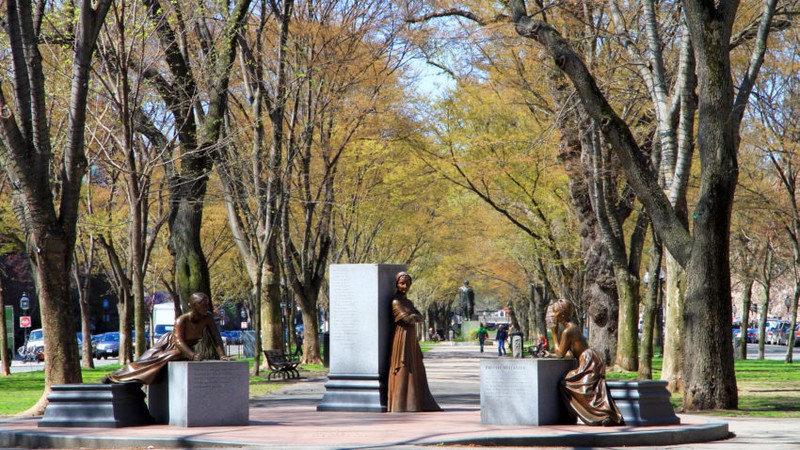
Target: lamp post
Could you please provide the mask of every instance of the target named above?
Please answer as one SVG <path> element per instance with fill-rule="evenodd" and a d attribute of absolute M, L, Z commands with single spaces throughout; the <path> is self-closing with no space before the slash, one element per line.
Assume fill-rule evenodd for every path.
<path fill-rule="evenodd" d="M 284 353 L 289 356 L 290 353 L 290 343 L 288 337 L 288 328 L 287 307 L 288 305 L 286 301 L 282 301 L 280 304 L 281 308 L 281 315 L 282 329 L 284 340 Z"/>
<path fill-rule="evenodd" d="M 19 301 L 20 308 L 23 310 L 23 315 L 28 317 L 28 311 L 30 307 L 30 299 L 24 291 Z M 29 336 L 30 324 L 24 329 L 24 345 L 27 352 L 27 347 Z"/>

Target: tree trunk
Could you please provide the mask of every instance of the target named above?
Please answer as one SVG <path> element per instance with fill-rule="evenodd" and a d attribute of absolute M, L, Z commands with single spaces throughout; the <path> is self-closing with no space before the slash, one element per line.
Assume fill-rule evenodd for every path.
<path fill-rule="evenodd" d="M 663 359 L 661 379 L 668 382 L 668 391 L 675 393 L 683 392 L 684 386 L 683 361 L 684 355 L 683 345 L 684 341 L 684 293 L 685 273 L 676 260 L 667 252 L 666 257 L 666 274 L 665 278 L 666 286 L 664 298 L 665 302 L 665 332 L 663 340 Z"/>
<path fill-rule="evenodd" d="M 661 288 L 661 281 L 660 277 L 663 248 L 657 238 L 655 238 L 650 252 L 650 263 L 649 267 L 650 279 L 647 287 L 645 301 L 643 307 L 642 320 L 642 333 L 639 356 L 638 378 L 644 380 L 652 380 L 652 360 L 654 352 L 654 333 L 656 326 L 656 311 L 658 304 L 658 299 Z"/>
<path fill-rule="evenodd" d="M 10 369 L 11 363 L 11 355 L 8 349 L 7 334 L 5 300 L 5 281 L 1 275 L 0 277 L 0 375 L 7 376 L 11 375 Z"/>
<path fill-rule="evenodd" d="M 786 364 L 791 364 L 793 361 L 793 349 L 796 336 L 795 332 L 797 324 L 798 300 L 800 297 L 800 286 L 796 285 L 791 308 L 791 312 L 790 327 L 788 331 L 789 334 L 787 344 L 787 348 L 785 360 Z M 767 310 L 765 309 L 763 316 L 767 316 Z"/>
<path fill-rule="evenodd" d="M 625 267 L 617 267 L 615 271 L 619 295 L 618 338 L 615 366 L 619 369 L 627 371 L 638 371 L 638 323 L 639 277 L 629 273 Z"/>
<path fill-rule="evenodd" d="M 180 177 L 182 181 L 174 181 L 179 185 L 183 184 L 183 192 L 172 198 L 174 208 L 170 218 L 170 249 L 173 253 L 175 261 L 175 282 L 181 306 L 184 311 L 188 311 L 188 299 L 195 292 L 210 293 L 209 271 L 206 258 L 202 249 L 200 232 L 202 221 L 202 207 L 207 178 L 203 175 L 189 181 Z M 192 185 L 192 189 L 188 189 L 188 185 Z"/>
<path fill-rule="evenodd" d="M 749 312 L 751 304 L 752 290 L 754 280 L 750 279 L 745 281 L 745 286 L 743 294 L 741 326 L 740 325 L 741 332 L 741 339 L 738 350 L 739 358 L 743 360 L 747 359 L 747 333 L 749 326 Z"/>
<path fill-rule="evenodd" d="M 303 352 L 303 364 L 322 364 L 319 345 L 319 322 L 317 314 L 316 300 L 311 308 L 304 307 L 303 302 L 298 302 L 302 312 L 304 327 Z"/>
<path fill-rule="evenodd" d="M 686 282 L 684 360 L 684 373 L 686 377 L 684 396 L 684 405 L 687 410 L 700 410 L 722 408 L 737 408 L 738 400 L 731 334 L 731 321 L 732 311 L 730 286 L 729 243 L 731 210 L 737 177 L 736 162 L 730 159 L 706 167 L 700 190 L 700 199 L 714 199 L 699 202 L 694 212 L 694 244 L 686 270 Z M 705 124 L 707 132 L 714 124 Z"/>
<path fill-rule="evenodd" d="M 47 396 L 52 385 L 82 383 L 82 375 L 73 325 L 73 307 L 69 290 L 72 257 L 63 235 L 48 233 L 38 233 L 34 231 L 31 236 L 43 236 L 40 240 L 34 241 L 33 247 L 39 251 L 30 253 L 34 277 L 40 302 L 42 326 L 45 340 L 44 351 L 45 363 L 45 391 L 37 403 L 19 415 L 42 415 L 47 404 Z M 57 341 L 60 345 L 48 344 Z"/>
<path fill-rule="evenodd" d="M 533 340 L 541 336 L 547 336 L 546 313 L 549 302 L 545 291 L 543 287 L 530 284 L 530 319 L 531 323 L 528 337 L 529 335 Z"/>

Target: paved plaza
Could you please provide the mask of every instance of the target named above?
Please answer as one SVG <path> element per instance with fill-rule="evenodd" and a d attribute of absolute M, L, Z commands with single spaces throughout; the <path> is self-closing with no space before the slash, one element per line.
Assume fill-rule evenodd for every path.
<path fill-rule="evenodd" d="M 444 411 L 424 413 L 382 413 L 316 412 L 316 405 L 323 396 L 325 378 L 308 378 L 285 386 L 269 396 L 250 399 L 250 426 L 186 428 L 159 425 L 113 429 L 87 428 L 37 428 L 38 418 L 11 419 L 0 422 L 0 447 L 101 448 L 184 448 L 194 447 L 331 449 L 348 448 L 409 448 L 424 445 L 434 445 L 452 448 L 484 446 L 507 447 L 604 448 L 741 449 L 800 449 L 800 427 L 796 419 L 742 418 L 718 418 L 696 415 L 680 415 L 682 425 L 659 427 L 617 427 L 599 428 L 580 425 L 563 425 L 538 427 L 482 425 L 480 420 L 479 361 L 483 358 L 498 358 L 494 352 L 479 353 L 477 346 L 441 344 L 426 354 L 425 358 L 431 389 Z M 723 437 L 728 439 L 697 443 L 690 443 Z"/>

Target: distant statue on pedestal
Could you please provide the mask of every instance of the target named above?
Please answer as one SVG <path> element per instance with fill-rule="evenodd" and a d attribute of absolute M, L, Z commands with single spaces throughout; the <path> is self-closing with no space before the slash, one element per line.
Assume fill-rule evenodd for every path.
<path fill-rule="evenodd" d="M 475 296 L 473 289 L 469 285 L 469 281 L 464 279 L 464 285 L 460 289 L 460 299 L 459 306 L 461 311 L 463 315 L 467 320 L 471 320 L 474 314 Z"/>

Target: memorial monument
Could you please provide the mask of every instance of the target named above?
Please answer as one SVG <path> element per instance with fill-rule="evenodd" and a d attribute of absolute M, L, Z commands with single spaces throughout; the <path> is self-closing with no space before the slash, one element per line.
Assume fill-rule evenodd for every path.
<path fill-rule="evenodd" d="M 567 409 L 587 425 L 602 426 L 623 425 L 622 415 L 609 394 L 605 378 L 605 364 L 600 355 L 591 349 L 583 336 L 580 329 L 571 319 L 575 311 L 574 305 L 566 299 L 561 299 L 554 305 L 552 315 L 553 327 L 552 332 L 554 343 L 554 353 L 557 358 L 564 358 L 569 352 L 578 360 L 578 367 L 565 374 L 560 384 L 560 390 Z M 558 333 L 559 324 L 564 325 L 564 329 Z"/>
<path fill-rule="evenodd" d="M 396 285 L 395 274 L 406 269 L 404 265 L 374 264 L 331 264 L 329 270 L 330 296 L 330 369 L 324 395 L 316 410 L 323 411 L 344 411 L 387 412 L 387 387 L 393 325 L 391 305 Z"/>
<path fill-rule="evenodd" d="M 206 332 L 212 336 L 217 354 L 223 359 L 228 359 L 222 347 L 222 341 L 210 310 L 208 296 L 202 293 L 194 293 L 189 300 L 191 311 L 176 319 L 174 331 L 166 334 L 138 360 L 104 377 L 100 385 L 82 384 L 53 386 L 53 393 L 48 396 L 50 402 L 38 426 L 95 427 L 117 427 L 136 426 L 155 422 L 181 426 L 205 426 L 246 425 L 250 422 L 248 405 L 249 389 L 248 363 L 244 362 L 201 361 L 203 357 L 193 348 Z M 146 407 L 141 384 L 149 384 Z"/>
<path fill-rule="evenodd" d="M 396 275 L 396 294 L 392 301 L 392 315 L 395 326 L 389 370 L 387 409 L 391 412 L 437 411 L 441 409 L 436 402 L 429 389 L 422 353 L 416 334 L 417 324 L 423 322 L 424 318 L 407 297 L 408 291 L 412 283 L 412 278 L 405 272 L 401 272 Z"/>

